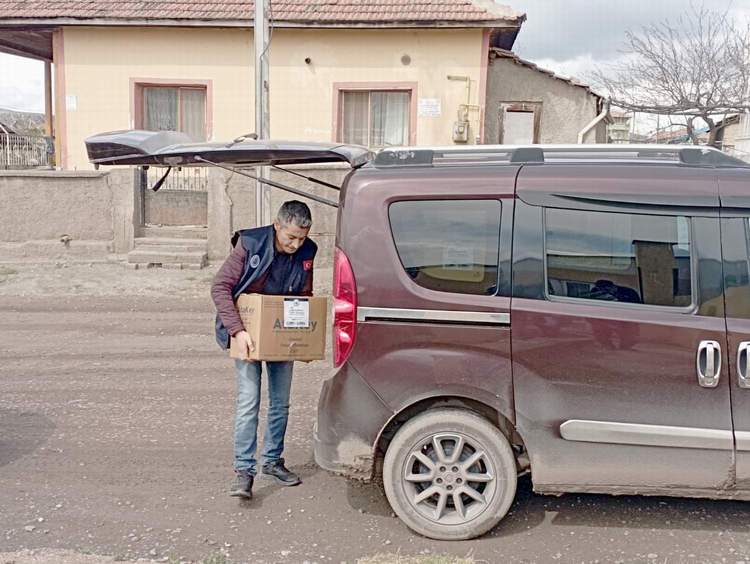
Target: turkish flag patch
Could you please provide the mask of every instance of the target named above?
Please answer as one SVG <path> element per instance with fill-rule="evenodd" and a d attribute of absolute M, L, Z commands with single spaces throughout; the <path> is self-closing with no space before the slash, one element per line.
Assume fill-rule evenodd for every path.
<path fill-rule="evenodd" d="M 309 271 L 313 269 L 313 260 L 305 260 L 307 261 L 303 261 L 303 267 L 304 271 Z"/>

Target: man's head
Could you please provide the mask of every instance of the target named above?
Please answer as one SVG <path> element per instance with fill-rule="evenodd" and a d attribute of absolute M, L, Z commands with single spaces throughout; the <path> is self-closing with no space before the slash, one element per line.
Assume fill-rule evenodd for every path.
<path fill-rule="evenodd" d="M 312 222 L 311 213 L 309 207 L 302 202 L 294 200 L 285 202 L 281 207 L 274 222 L 274 227 L 276 236 L 275 241 L 276 249 L 281 252 L 292 254 L 296 252 L 303 244 L 309 232 Z"/>

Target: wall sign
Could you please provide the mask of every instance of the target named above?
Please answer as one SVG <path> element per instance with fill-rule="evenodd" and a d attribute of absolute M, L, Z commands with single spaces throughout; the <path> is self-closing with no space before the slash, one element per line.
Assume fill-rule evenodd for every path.
<path fill-rule="evenodd" d="M 420 98 L 418 101 L 418 117 L 441 117 L 441 101 L 437 98 Z"/>

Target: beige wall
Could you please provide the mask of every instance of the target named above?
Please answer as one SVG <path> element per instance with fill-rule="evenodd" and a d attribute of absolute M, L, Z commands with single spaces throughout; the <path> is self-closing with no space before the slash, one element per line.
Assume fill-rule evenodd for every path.
<path fill-rule="evenodd" d="M 330 30 L 276 29 L 273 34 L 271 49 L 271 137 L 315 141 L 333 140 L 334 82 L 417 82 L 417 97 L 440 99 L 442 114 L 438 117 L 417 117 L 416 144 L 450 144 L 452 127 L 459 105 L 467 101 L 466 83 L 447 80 L 447 74 L 469 76 L 471 80 L 471 104 L 478 104 L 482 62 L 482 30 Z M 227 140 L 254 129 L 254 82 L 252 32 L 248 30 L 222 29 L 174 29 L 66 27 L 64 31 L 64 93 L 68 102 L 66 126 L 67 168 L 89 169 L 83 140 L 93 133 L 133 127 L 131 79 L 140 78 L 212 81 L 212 130 L 214 140 Z M 479 132 L 479 114 L 472 112 L 474 136 Z M 409 55 L 412 61 L 408 66 L 401 63 L 402 55 Z"/>
<path fill-rule="evenodd" d="M 417 82 L 417 98 L 439 99 L 441 103 L 441 117 L 417 117 L 416 143 L 420 145 L 451 144 L 452 125 L 456 118 L 459 105 L 467 101 L 466 82 L 448 81 L 447 75 L 469 76 L 472 80 L 471 103 L 478 104 L 482 40 L 482 30 L 382 30 L 276 30 L 271 49 L 271 135 L 278 138 L 292 137 L 307 140 L 333 140 L 333 84 L 337 82 Z M 401 61 L 402 55 L 409 55 L 411 62 L 405 66 Z M 475 134 L 480 125 L 475 112 Z M 303 61 L 309 57 L 312 63 L 308 65 Z"/>
<path fill-rule="evenodd" d="M 216 138 L 229 139 L 253 129 L 253 100 L 252 37 L 250 33 L 232 29 L 197 29 L 101 28 L 69 27 L 64 30 L 65 95 L 68 102 L 75 96 L 75 110 L 67 103 L 67 140 L 68 168 L 90 169 L 83 140 L 94 133 L 134 127 L 131 105 L 131 78 L 142 78 L 210 81 L 213 92 L 213 133 Z"/>

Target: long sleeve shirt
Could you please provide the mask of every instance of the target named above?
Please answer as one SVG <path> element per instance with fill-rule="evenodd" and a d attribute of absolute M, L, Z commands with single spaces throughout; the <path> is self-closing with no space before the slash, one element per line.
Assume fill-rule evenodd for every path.
<path fill-rule="evenodd" d="M 221 320 L 231 336 L 235 336 L 239 332 L 245 330 L 235 304 L 232 293 L 244 271 L 247 254 L 240 239 L 227 259 L 217 273 L 212 286 L 211 295 Z M 274 258 L 267 271 L 256 280 L 246 289 L 244 293 L 284 294 L 283 283 L 287 275 L 292 256 L 282 252 L 274 251 Z M 305 296 L 312 296 L 313 290 L 313 274 L 311 270 L 301 294 Z"/>

